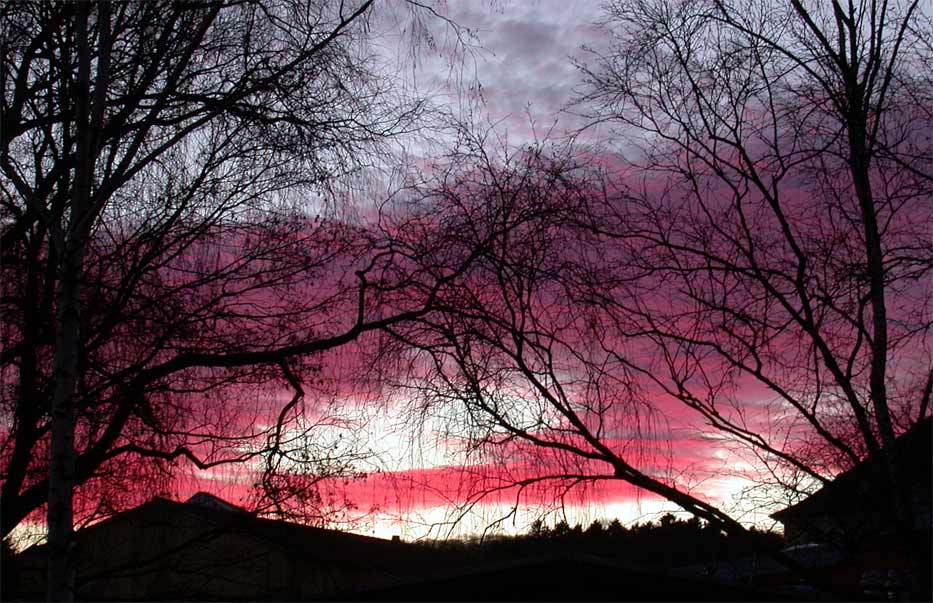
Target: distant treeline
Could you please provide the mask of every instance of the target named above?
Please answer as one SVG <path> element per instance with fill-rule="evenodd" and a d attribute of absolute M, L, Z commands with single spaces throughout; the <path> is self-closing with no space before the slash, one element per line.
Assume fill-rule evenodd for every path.
<path fill-rule="evenodd" d="M 751 528 L 751 540 L 738 540 L 695 518 L 683 520 L 667 513 L 657 522 L 638 523 L 626 528 L 618 520 L 593 522 L 585 529 L 580 523 L 572 527 L 564 520 L 551 527 L 540 520 L 533 523 L 528 533 L 514 536 L 496 535 L 455 540 L 432 541 L 425 545 L 446 550 L 467 552 L 492 559 L 531 554 L 557 552 L 579 552 L 648 564 L 677 565 L 731 558 L 783 547 L 784 541 L 780 535 Z"/>

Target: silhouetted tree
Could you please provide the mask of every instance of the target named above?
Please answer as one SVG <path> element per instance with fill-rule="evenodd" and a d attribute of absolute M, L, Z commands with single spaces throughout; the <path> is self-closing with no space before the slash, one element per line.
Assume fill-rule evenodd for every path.
<path fill-rule="evenodd" d="M 897 433 L 928 414 L 933 365 L 925 341 L 930 324 L 930 156 L 929 70 L 920 69 L 932 30 L 917 1 L 868 9 L 863 5 L 642 1 L 610 3 L 608 24 L 617 45 L 586 70 L 588 92 L 581 101 L 599 121 L 621 124 L 621 143 L 638 154 L 619 174 L 586 156 L 534 147 L 491 161 L 481 142 L 464 145 L 475 166 L 442 193 L 460 200 L 450 205 L 471 218 L 473 231 L 486 232 L 499 216 L 530 215 L 528 224 L 484 249 L 455 298 L 442 302 L 443 312 L 401 336 L 435 372 L 411 384 L 426 408 L 459 406 L 450 435 L 468 440 L 470 454 L 486 453 L 501 480 L 482 491 L 487 494 L 553 484 L 558 497 L 577 485 L 620 479 L 674 502 L 721 531 L 752 538 L 735 518 L 700 495 L 666 464 L 662 440 L 643 437 L 664 428 L 657 396 L 682 402 L 728 442 L 752 453 L 751 461 L 793 496 L 809 492 L 868 455 L 886 456 Z M 892 494 L 892 513 L 901 529 L 909 522 L 908 506 L 890 463 L 880 480 Z"/>
<path fill-rule="evenodd" d="M 614 519 L 607 525 L 606 532 L 608 537 L 613 538 L 617 538 L 624 532 L 625 528 L 621 524 L 618 519 Z"/>
<path fill-rule="evenodd" d="M 930 94 L 933 84 L 922 63 L 929 58 L 930 18 L 918 2 L 866 3 L 677 2 L 638 0 L 610 3 L 607 14 L 616 45 L 586 70 L 589 90 L 584 99 L 596 118 L 640 130 L 645 143 L 635 164 L 646 172 L 647 187 L 626 187 L 627 202 L 611 203 L 605 234 L 618 240 L 634 286 L 594 295 L 614 315 L 612 336 L 638 340 L 653 358 L 624 363 L 640 377 L 702 415 L 709 425 L 748 449 L 766 469 L 761 476 L 793 492 L 809 491 L 868 455 L 885 457 L 888 468 L 879 479 L 893 493 L 891 510 L 901 527 L 909 525 L 909 506 L 887 454 L 897 434 L 928 414 L 933 361 L 923 342 L 930 325 L 928 280 L 933 257 L 924 241 L 931 225 L 930 111 L 920 99 Z M 751 387 L 763 392 L 764 402 L 751 403 Z"/>
<path fill-rule="evenodd" d="M 547 537 L 550 532 L 550 528 L 539 518 L 534 521 L 531 526 L 529 533 L 530 536 L 535 539 L 542 539 Z"/>
<path fill-rule="evenodd" d="M 72 529 L 74 487 L 99 482 L 93 494 L 124 495 L 118 479 L 159 475 L 184 458 L 201 468 L 261 459 L 268 469 L 262 485 L 276 505 L 286 493 L 313 494 L 313 475 L 296 476 L 316 452 L 300 411 L 303 371 L 312 367 L 307 356 L 352 341 L 369 330 L 422 312 L 433 285 L 415 275 L 404 299 L 372 284 L 397 258 L 392 249 L 373 252 L 373 237 L 357 229 L 315 218 L 336 178 L 358 171 L 387 138 L 419 128 L 423 105 L 396 95 L 387 76 L 374 71 L 364 32 L 372 1 L 325 3 L 303 0 L 172 2 L 12 2 L 3 4 L 0 133 L 3 300 L 3 480 L 0 514 L 4 536 L 48 499 L 49 598 L 70 599 L 73 587 Z M 286 384 L 295 395 L 267 410 L 270 420 L 244 426 L 237 388 L 275 382 Z"/>
<path fill-rule="evenodd" d="M 579 524 L 572 528 L 562 519 L 551 528 L 542 522 L 533 523 L 527 534 L 457 541 L 431 541 L 428 546 L 468 553 L 470 557 L 509 558 L 571 551 L 666 566 L 680 566 L 703 561 L 735 558 L 762 551 L 775 551 L 781 548 L 783 541 L 779 535 L 750 530 L 748 538 L 730 536 L 694 518 L 684 520 L 669 514 L 654 522 L 637 523 L 628 530 L 614 519 L 615 529 L 603 530 L 601 521 L 594 521 L 586 531 Z"/>
<path fill-rule="evenodd" d="M 607 325 L 602 306 L 584 300 L 590 279 L 615 279 L 605 259 L 614 259 L 606 238 L 591 227 L 600 183 L 588 175 L 583 159 L 564 146 L 552 154 L 540 146 L 497 157 L 484 149 L 484 141 L 469 138 L 427 196 L 446 223 L 459 225 L 458 247 L 476 254 L 462 279 L 439 298 L 436 312 L 401 328 L 387 329 L 409 347 L 415 366 L 429 366 L 403 384 L 415 393 L 420 413 L 450 413 L 449 404 L 462 405 L 447 426 L 451 438 L 464 438 L 471 443 L 470 452 L 488 454 L 494 471 L 488 482 L 478 481 L 467 505 L 492 493 L 515 488 L 521 490 L 551 483 L 563 493 L 577 484 L 621 479 L 674 501 L 703 518 L 733 531 L 744 532 L 740 524 L 716 507 L 678 487 L 670 477 L 648 473 L 663 451 L 650 448 L 660 440 L 640 439 L 656 421 L 657 413 L 644 398 L 626 365 L 597 343 Z"/>
<path fill-rule="evenodd" d="M 603 523 L 595 519 L 587 528 L 584 532 L 584 535 L 588 538 L 594 540 L 598 540 L 604 536 L 605 530 Z"/>
<path fill-rule="evenodd" d="M 573 533 L 568 523 L 564 520 L 560 520 L 555 525 L 551 532 L 553 538 L 566 539 Z"/>

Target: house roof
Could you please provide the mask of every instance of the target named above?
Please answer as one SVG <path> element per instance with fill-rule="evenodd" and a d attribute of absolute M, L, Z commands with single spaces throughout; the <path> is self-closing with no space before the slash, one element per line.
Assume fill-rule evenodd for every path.
<path fill-rule="evenodd" d="M 311 577 L 310 592 L 277 591 L 266 593 L 271 600 L 316 596 L 327 597 L 330 590 L 348 588 L 340 580 L 351 580 L 351 584 L 378 584 L 388 581 L 428 575 L 439 568 L 462 562 L 462 555 L 449 551 L 439 551 L 419 545 L 270 519 L 258 518 L 238 507 L 210 495 L 200 494 L 183 503 L 159 497 L 76 532 L 76 539 L 84 551 L 100 553 L 82 555 L 83 566 L 79 570 L 79 586 L 89 599 L 97 600 L 106 596 L 111 580 L 133 580 L 156 575 L 156 582 L 167 576 L 164 584 L 153 586 L 143 580 L 138 588 L 191 589 L 190 577 L 202 577 L 209 596 L 215 578 L 237 563 L 223 556 L 229 553 L 244 560 L 244 580 L 253 579 L 252 570 L 263 569 L 265 561 L 253 566 L 253 559 L 287 559 L 290 568 Z M 30 577 L 21 588 L 28 599 L 43 591 L 47 545 L 36 545 L 17 556 L 17 571 Z M 244 582 L 240 599 L 254 600 L 261 596 L 251 583 Z M 129 544 L 115 556 L 108 547 L 122 539 Z M 271 550 L 278 550 L 282 556 L 267 557 Z M 170 599 L 182 596 L 172 590 Z M 230 592 L 221 597 L 230 599 Z"/>
<path fill-rule="evenodd" d="M 453 555 L 442 551 L 430 550 L 416 544 L 384 539 L 335 530 L 257 517 L 237 506 L 205 493 L 199 493 L 183 503 L 156 496 L 143 504 L 77 531 L 75 536 L 81 541 L 94 541 L 96 532 L 116 522 L 128 522 L 136 530 L 150 526 L 157 529 L 171 528 L 183 517 L 194 517 L 206 532 L 219 534 L 228 533 L 241 534 L 281 549 L 291 557 L 355 567 L 381 568 L 395 575 L 406 575 L 417 569 L 448 562 Z M 38 544 L 23 552 L 27 557 L 42 556 L 47 548 L 45 544 Z"/>
<path fill-rule="evenodd" d="M 199 493 L 184 503 L 157 497 L 146 503 L 127 512 L 139 515 L 190 514 L 204 520 L 217 529 L 245 534 L 283 549 L 292 555 L 335 562 L 352 562 L 357 563 L 379 561 L 402 563 L 413 558 L 428 557 L 428 552 L 416 545 L 341 531 L 310 526 L 273 519 L 259 518 L 227 502 L 207 494 Z"/>
<path fill-rule="evenodd" d="M 842 508 L 851 508 L 855 501 L 861 501 L 859 506 L 872 505 L 885 505 L 889 499 L 874 486 L 873 473 L 879 468 L 880 459 L 869 458 L 842 474 L 809 497 L 770 516 L 782 522 L 800 517 L 835 512 Z M 894 441 L 894 462 L 902 481 L 930 489 L 933 466 L 933 417 L 927 417 L 917 423 Z M 884 511 L 875 507 L 878 512 Z"/>

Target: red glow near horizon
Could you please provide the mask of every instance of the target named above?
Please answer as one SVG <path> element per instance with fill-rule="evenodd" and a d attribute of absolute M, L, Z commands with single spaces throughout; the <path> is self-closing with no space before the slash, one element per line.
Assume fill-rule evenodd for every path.
<path fill-rule="evenodd" d="M 607 479 L 572 485 L 572 480 L 549 480 L 519 488 L 515 483 L 542 475 L 543 466 L 534 460 L 535 449 L 522 445 L 501 452 L 501 460 L 464 465 L 431 465 L 447 456 L 438 448 L 410 441 L 410 434 L 394 432 L 370 418 L 371 437 L 386 447 L 382 452 L 404 459 L 409 468 L 386 467 L 351 477 L 326 480 L 319 485 L 325 500 L 331 504 L 332 514 L 321 517 L 324 525 L 387 537 L 401 532 L 407 538 L 479 533 L 498 518 L 516 514 L 498 528 L 510 533 L 525 532 L 532 520 L 544 514 L 556 519 L 567 518 L 571 523 L 618 519 L 626 523 L 656 519 L 659 513 L 679 510 L 674 506 L 621 480 Z M 684 431 L 680 436 L 661 439 L 664 450 L 642 459 L 650 474 L 667 475 L 694 484 L 694 493 L 722 505 L 747 484 L 747 469 L 714 441 Z M 198 472 L 175 483 L 170 495 L 182 501 L 201 490 L 249 508 L 253 495 L 248 475 L 236 470 L 221 469 L 209 472 Z M 575 468 L 588 475 L 611 475 L 604 463 L 583 463 Z M 614 446 L 631 445 L 632 439 L 609 441 Z M 752 523 L 760 523 L 767 518 L 759 514 Z M 426 438 L 439 445 L 439 440 Z"/>

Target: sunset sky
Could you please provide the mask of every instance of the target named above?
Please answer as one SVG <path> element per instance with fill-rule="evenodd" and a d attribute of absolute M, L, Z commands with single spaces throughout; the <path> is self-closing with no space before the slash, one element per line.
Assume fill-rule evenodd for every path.
<path fill-rule="evenodd" d="M 400 534 L 407 539 L 481 534 L 489 528 L 502 533 L 522 533 L 545 512 L 550 523 L 565 519 L 572 525 L 597 520 L 648 521 L 680 508 L 618 480 L 578 487 L 559 497 L 552 486 L 525 490 L 519 498 L 514 487 L 482 498 L 474 495 L 479 486 L 492 488 L 522 474 L 522 460 L 504 464 L 465 459 L 457 443 L 445 439 L 443 420 L 419 424 L 406 414 L 405 392 L 345 392 L 341 370 L 355 371 L 354 346 L 330 355 L 334 397 L 326 408 L 354 425 L 350 434 L 339 428 L 318 430 L 321 441 L 348 442 L 341 432 L 353 437 L 353 448 L 370 450 L 374 455 L 358 465 L 369 477 L 330 484 L 324 488 L 337 498 L 345 497 L 356 507 L 340 518 L 353 520 L 338 526 L 384 537 Z M 601 126 L 580 130 L 587 122 L 571 107 L 581 76 L 572 59 L 587 60 L 587 48 L 602 48 L 607 40 L 597 24 L 603 15 L 600 3 L 539 0 L 528 2 L 453 2 L 443 5 L 443 14 L 473 34 L 465 57 L 449 55 L 460 51 L 443 22 L 429 22 L 439 49 L 420 52 L 414 68 L 407 56 L 394 54 L 400 48 L 394 36 L 385 40 L 384 60 L 396 60 L 400 78 L 457 116 L 494 130 L 501 143 L 516 147 L 547 137 L 555 140 L 573 134 L 582 142 L 599 141 L 606 132 Z M 694 492 L 732 510 L 747 524 L 774 526 L 767 514 L 775 509 L 758 509 L 734 498 L 750 484 L 744 461 L 729 451 L 715 434 L 703 433 L 703 421 L 680 406 L 658 399 L 667 423 L 662 433 L 664 453 L 655 460 L 655 472 L 677 474 Z M 201 487 L 236 500 L 244 478 L 222 469 L 196 474 L 203 480 L 183 486 L 182 497 Z M 749 388 L 749 397 L 763 396 L 759 387 Z M 617 145 L 611 152 L 625 151 Z"/>
<path fill-rule="evenodd" d="M 886 446 L 930 412 L 933 387 L 931 155 L 929 3 L 888 2 L 883 17 L 859 3 L 735 2 L 518 0 L 350 3 L 287 1 L 202 5 L 167 1 L 163 4 L 88 3 L 89 12 L 62 5 L 19 5 L 3 17 L 18 34 L 2 58 L 18 77 L 6 79 L 0 219 L 4 230 L 3 377 L 4 532 L 57 525 L 63 552 L 73 521 L 87 525 L 159 495 L 183 500 L 202 490 L 261 513 L 384 537 L 423 538 L 527 532 L 533 522 L 649 521 L 682 508 L 727 532 L 777 527 L 769 514 L 807 495 Z M 72 105 L 71 88 L 44 85 L 71 77 L 85 87 L 92 106 Z"/>
<path fill-rule="evenodd" d="M 426 51 L 414 75 L 420 89 L 437 93 L 436 99 L 457 114 L 470 98 L 471 119 L 481 127 L 493 127 L 500 141 L 514 147 L 546 138 L 559 139 L 573 134 L 580 143 L 602 143 L 608 132 L 606 125 L 588 125 L 573 104 L 583 76 L 573 62 L 591 60 L 590 50 L 605 50 L 608 36 L 598 23 L 605 18 L 602 3 L 537 0 L 526 2 L 451 2 L 443 5 L 443 13 L 476 36 L 466 60 L 452 68 L 444 58 Z M 363 509 L 372 506 L 375 515 L 363 523 L 360 531 L 385 536 L 401 533 L 405 538 L 483 533 L 490 525 L 505 533 L 522 533 L 546 510 L 549 523 L 565 519 L 571 524 L 617 519 L 625 523 L 654 520 L 667 511 L 681 511 L 677 506 L 617 480 L 579 487 L 560 498 L 552 487 L 526 491 L 517 499 L 515 488 L 474 501 L 469 495 L 475 483 L 488 484 L 501 472 L 521 472 L 521 468 L 493 464 L 464 467 L 455 445 L 448 449 L 439 434 L 443 425 L 425 425 L 420 439 L 414 441 L 405 416 L 393 416 L 391 408 L 387 414 L 370 417 L 366 431 L 372 446 L 386 462 L 377 476 L 349 484 L 349 496 Z M 716 434 L 704 433 L 702 420 L 677 404 L 661 402 L 668 422 L 665 457 L 658 459 L 656 471 L 685 475 L 684 483 L 692 483 L 695 492 L 723 505 L 749 524 L 772 527 L 768 512 L 736 498 L 750 484 L 743 459 L 728 451 Z M 442 46 L 453 43 L 447 29 L 435 22 L 435 34 Z M 750 398 L 765 395 L 755 383 L 749 389 Z M 609 146 L 610 153 L 625 153 L 624 145 Z M 466 514 L 461 508 L 467 501 L 475 503 Z M 476 99 L 473 91 L 478 83 L 482 98 Z"/>

